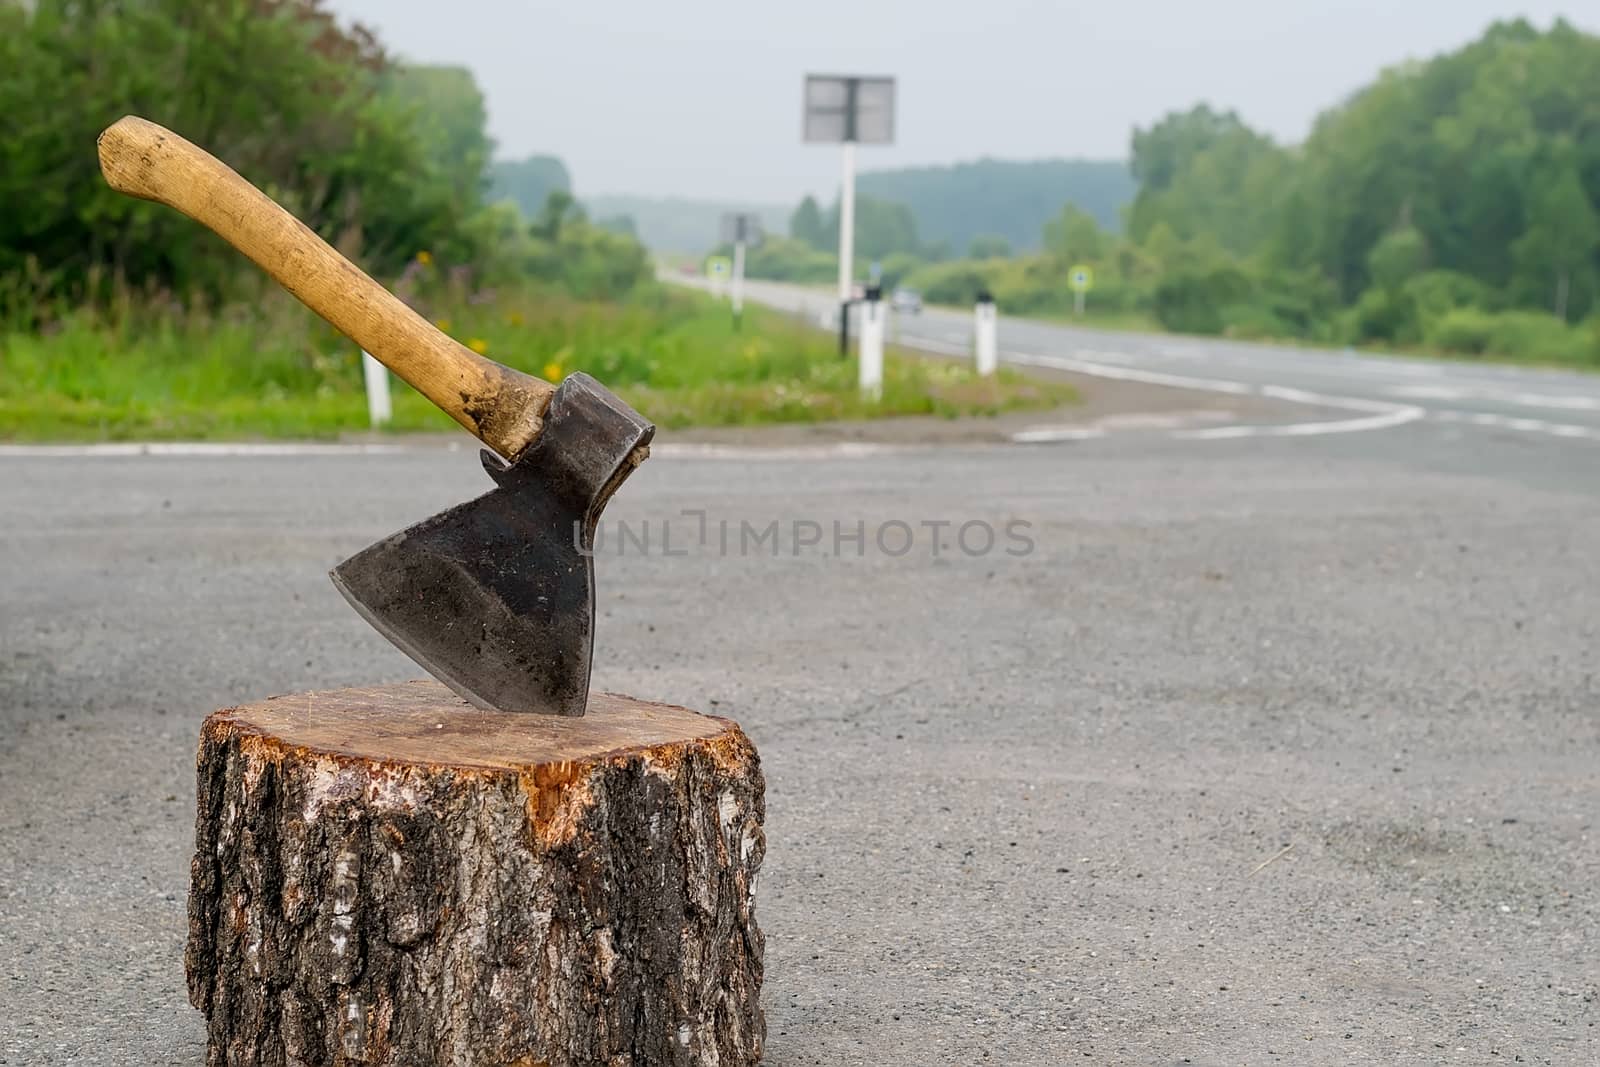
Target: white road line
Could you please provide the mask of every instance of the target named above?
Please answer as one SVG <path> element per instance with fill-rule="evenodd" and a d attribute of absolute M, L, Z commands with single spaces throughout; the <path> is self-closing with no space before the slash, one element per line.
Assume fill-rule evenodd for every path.
<path fill-rule="evenodd" d="M 1461 400 L 1469 397 L 1469 391 L 1461 387 L 1438 385 L 1410 385 L 1391 387 L 1386 391 L 1388 395 L 1405 399 Z"/>
<path fill-rule="evenodd" d="M 1354 419 L 1285 424 L 1241 425 L 1203 429 L 1173 431 L 1172 437 L 1188 440 L 1208 440 L 1259 437 L 1313 436 L 1378 430 L 1390 428 L 1414 421 L 1420 417 L 1413 408 L 1401 410 Z"/>
<path fill-rule="evenodd" d="M 1427 399 L 1453 401 L 1470 400 L 1483 400 L 1519 406 L 1578 411 L 1600 411 L 1600 396 L 1519 392 L 1492 386 L 1401 386 L 1387 390 L 1388 395 L 1410 399 Z"/>
<path fill-rule="evenodd" d="M 34 458 L 75 457 L 111 458 L 124 457 L 253 457 L 367 454 L 395 454 L 418 450 L 416 446 L 396 444 L 348 443 L 258 443 L 190 442 L 126 442 L 67 445 L 34 445 L 0 444 L 0 457 L 30 457 Z"/>
<path fill-rule="evenodd" d="M 1008 350 L 1000 353 L 1007 362 L 1065 370 L 1097 377 L 1233 395 L 1258 395 L 1313 406 L 1372 412 L 1362 418 L 1287 424 L 1248 424 L 1200 429 L 1171 431 L 1170 436 L 1188 440 L 1207 440 L 1258 437 L 1311 436 L 1381 430 L 1420 420 L 1427 412 L 1416 406 L 1355 398 L 1330 396 L 1274 385 L 1259 386 L 1227 380 L 1180 375 L 1105 364 L 1093 359 L 1041 355 Z M 914 338 L 905 343 L 934 350 L 965 354 L 967 349 L 923 338 Z M 1011 440 L 1023 443 L 1040 443 L 1051 438 L 1029 436 L 1029 431 L 1013 435 Z M 1100 357 L 1102 353 L 1086 350 L 1081 355 Z M 1056 440 L 1081 440 L 1085 437 L 1069 437 Z"/>
<path fill-rule="evenodd" d="M 458 441 L 443 443 L 385 444 L 363 443 L 316 443 L 130 442 L 60 445 L 0 444 L 0 458 L 131 458 L 166 457 L 237 458 L 415 454 L 436 451 L 460 451 L 464 446 Z M 666 442 L 652 444 L 652 456 L 662 458 L 767 459 L 822 459 L 863 457 L 910 450 L 919 446 L 852 441 L 791 446 L 731 445 L 687 442 Z"/>
<path fill-rule="evenodd" d="M 1256 387 L 1248 384 L 1227 380 L 1178 375 L 1129 367 L 1113 366 L 1097 361 L 1100 353 L 1085 350 L 1082 354 L 1096 359 L 1037 355 L 1005 350 L 1001 355 L 1010 362 L 1066 370 L 1102 378 L 1131 381 L 1234 395 L 1255 395 L 1258 391 Z"/>
<path fill-rule="evenodd" d="M 1557 423 L 1544 420 L 1515 417 L 1479 412 L 1440 411 L 1432 413 L 1431 417 L 1439 421 L 1464 422 L 1480 426 L 1509 429 L 1524 432 L 1536 432 L 1569 439 L 1600 440 L 1600 428 L 1574 424 Z"/>
<path fill-rule="evenodd" d="M 1039 427 L 1011 434 L 1010 440 L 1015 443 L 1030 444 L 1055 443 L 1093 439 L 1105 436 L 1105 429 L 1091 427 Z"/>
<path fill-rule="evenodd" d="M 770 459 L 774 460 L 847 458 L 864 457 L 910 451 L 926 446 L 853 441 L 790 446 L 732 445 L 687 442 L 651 444 L 651 457 L 672 458 L 751 459 Z"/>
<path fill-rule="evenodd" d="M 1006 351 L 1001 354 L 1010 362 L 1069 370 L 1103 378 L 1137 381 L 1180 388 L 1236 395 L 1257 395 L 1311 406 L 1369 412 L 1373 414 L 1353 419 L 1283 424 L 1246 424 L 1198 429 L 1171 431 L 1171 437 L 1187 440 L 1213 440 L 1258 437 L 1313 436 L 1387 429 L 1421 419 L 1427 414 L 1421 407 L 1357 398 L 1330 396 L 1282 386 L 1269 385 L 1259 386 L 1225 380 L 1175 375 L 1124 367 L 1114 367 L 1093 361 L 1067 357 L 1056 357 Z"/>

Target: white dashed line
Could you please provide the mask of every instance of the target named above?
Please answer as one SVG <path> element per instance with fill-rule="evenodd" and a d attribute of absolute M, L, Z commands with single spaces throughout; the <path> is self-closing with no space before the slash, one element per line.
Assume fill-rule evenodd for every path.
<path fill-rule="evenodd" d="M 1480 426 L 1509 429 L 1524 432 L 1541 433 L 1568 439 L 1600 440 L 1600 428 L 1574 424 L 1556 423 L 1545 420 L 1506 416 L 1489 413 L 1441 411 L 1430 414 L 1432 419 L 1447 422 L 1462 422 Z"/>
<path fill-rule="evenodd" d="M 1010 438 L 1014 443 L 1031 444 L 1041 444 L 1094 439 L 1105 436 L 1105 430 L 1092 427 L 1039 427 L 1013 433 Z"/>

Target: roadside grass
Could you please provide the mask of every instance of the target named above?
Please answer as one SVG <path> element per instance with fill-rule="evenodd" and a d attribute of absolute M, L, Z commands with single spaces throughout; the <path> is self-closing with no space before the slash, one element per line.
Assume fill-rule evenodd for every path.
<path fill-rule="evenodd" d="M 800 422 L 906 415 L 964 416 L 1053 407 L 1077 400 L 1070 386 L 1033 380 L 1008 369 L 986 381 L 968 366 L 889 352 L 881 402 L 865 402 L 857 392 L 855 362 L 838 357 L 831 337 L 776 312 L 748 308 L 742 330 L 734 330 L 726 307 L 705 295 L 650 287 L 628 299 L 608 304 L 537 291 L 445 295 L 427 309 L 445 331 L 500 362 L 554 381 L 578 369 L 594 375 L 663 427 Z M 169 300 L 122 300 L 109 309 L 75 309 L 42 319 L 35 329 L 0 329 L 0 438 L 15 440 L 99 440 L 233 438 L 328 438 L 369 429 L 357 348 L 284 294 L 265 290 L 257 302 L 214 312 L 182 308 Z M 392 432 L 450 430 L 455 423 L 402 383 L 394 383 Z"/>

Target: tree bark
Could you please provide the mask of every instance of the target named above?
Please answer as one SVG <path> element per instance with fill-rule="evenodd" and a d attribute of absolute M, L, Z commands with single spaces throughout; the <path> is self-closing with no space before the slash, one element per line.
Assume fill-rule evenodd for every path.
<path fill-rule="evenodd" d="M 596 694 L 583 718 L 488 713 L 472 709 L 435 682 L 285 696 L 212 714 L 203 726 L 198 757 L 198 805 L 186 961 L 191 1002 L 207 1016 L 210 1065 L 290 1067 L 337 1065 L 576 1067 L 668 1064 L 737 1067 L 759 1061 L 766 1029 L 759 1002 L 764 944 L 753 911 L 753 886 L 764 852 L 764 784 L 756 751 L 735 723 L 670 706 Z"/>

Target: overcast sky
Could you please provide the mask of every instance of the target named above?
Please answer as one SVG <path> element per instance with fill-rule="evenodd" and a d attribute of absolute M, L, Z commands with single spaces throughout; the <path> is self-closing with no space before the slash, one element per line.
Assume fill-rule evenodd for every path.
<path fill-rule="evenodd" d="M 626 193 L 791 202 L 807 191 L 832 196 L 837 181 L 838 149 L 800 143 L 800 92 L 804 72 L 891 74 L 899 78 L 898 143 L 859 151 L 863 168 L 995 158 L 1126 157 L 1131 128 L 1200 101 L 1238 110 L 1248 122 L 1287 142 L 1304 138 L 1315 115 L 1397 62 L 1455 48 L 1499 18 L 1525 16 L 1545 27 L 1559 14 L 1593 31 L 1600 22 L 1594 0 L 1089 0 L 834 0 L 714 2 L 689 0 L 330 0 L 333 11 L 372 27 L 391 50 L 413 61 L 469 65 L 487 96 L 491 132 L 503 157 L 552 152 L 568 163 L 579 195 Z"/>

